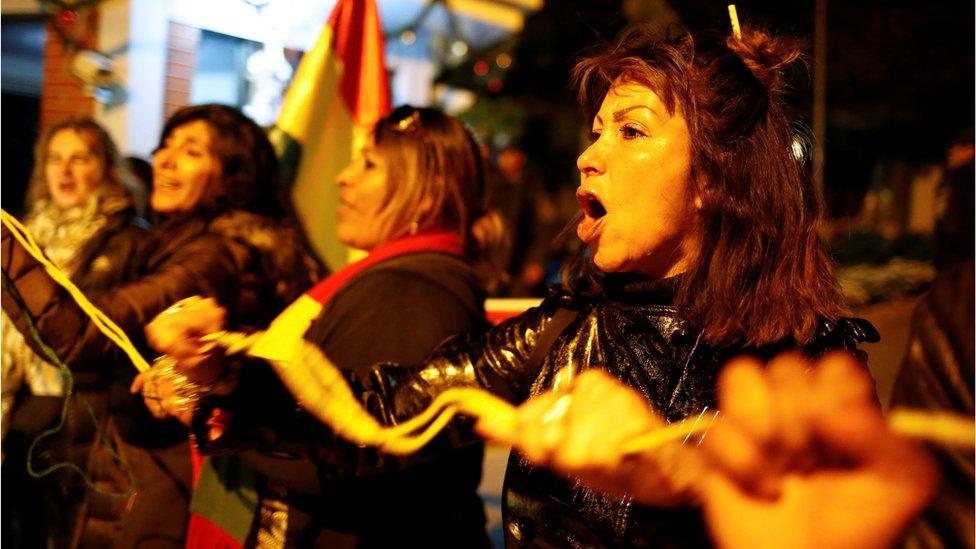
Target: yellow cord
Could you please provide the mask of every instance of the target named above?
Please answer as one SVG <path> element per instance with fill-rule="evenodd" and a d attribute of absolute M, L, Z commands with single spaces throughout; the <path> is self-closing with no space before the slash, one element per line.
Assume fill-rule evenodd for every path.
<path fill-rule="evenodd" d="M 889 414 L 888 421 L 889 425 L 893 431 L 904 436 L 928 441 L 951 447 L 969 448 L 976 445 L 976 428 L 973 418 L 950 412 L 931 412 L 909 409 L 896 409 Z"/>
<path fill-rule="evenodd" d="M 976 425 L 972 417 L 956 413 L 901 408 L 895 410 L 888 415 L 887 422 L 889 427 L 894 433 L 908 438 L 935 443 L 946 447 L 969 448 L 976 446 Z M 668 442 L 706 432 L 711 423 L 700 422 L 693 418 L 689 418 L 632 439 L 626 446 L 624 452 L 628 454 L 638 454 Z"/>
<path fill-rule="evenodd" d="M 439 395 L 426 410 L 404 422 L 392 427 L 382 426 L 363 409 L 338 370 L 314 345 L 301 339 L 299 360 L 289 361 L 269 360 L 278 375 L 303 407 L 339 435 L 358 444 L 376 446 L 389 453 L 410 454 L 428 443 L 457 413 L 476 418 L 489 416 L 500 422 L 516 423 L 516 408 L 479 388 L 452 388 Z M 927 440 L 948 446 L 973 447 L 973 419 L 950 413 L 913 410 L 898 410 L 889 417 L 889 425 L 895 433 L 912 438 Z M 623 450 L 627 454 L 636 454 L 649 451 L 668 443 L 687 439 L 695 434 L 704 436 L 719 412 L 704 413 L 654 430 L 630 440 Z M 262 332 L 247 335 L 230 332 L 218 332 L 202 339 L 216 342 L 230 354 L 247 353 L 262 338 Z"/>
<path fill-rule="evenodd" d="M 90 302 L 60 269 L 44 256 L 43 252 L 25 227 L 13 216 L 4 210 L 0 210 L 0 219 L 10 230 L 12 234 L 28 253 L 44 266 L 46 271 L 54 281 L 66 289 L 82 310 L 88 315 L 99 330 L 126 353 L 136 368 L 141 372 L 149 370 L 149 364 L 140 354 L 122 329 Z"/>
<path fill-rule="evenodd" d="M 452 388 L 439 395 L 427 409 L 411 419 L 392 427 L 382 426 L 364 410 L 341 374 L 316 347 L 300 339 L 300 361 L 270 361 L 275 371 L 303 407 L 341 436 L 359 444 L 376 446 L 389 453 L 408 454 L 417 451 L 437 435 L 456 414 L 464 414 L 474 418 L 490 416 L 500 421 L 516 423 L 516 410 L 510 404 L 482 390 L 474 388 Z M 124 350 L 139 372 L 149 370 L 149 365 L 138 352 L 124 332 L 89 301 L 75 285 L 45 256 L 24 226 L 6 211 L 0 210 L 3 223 L 31 255 L 41 263 L 52 278 L 67 290 L 103 334 Z M 973 447 L 976 429 L 972 418 L 950 413 L 913 410 L 897 410 L 889 417 L 889 425 L 896 433 L 913 438 L 927 440 L 948 446 Z M 669 442 L 685 439 L 695 434 L 704 434 L 712 423 L 698 416 L 654 430 L 632 440 L 625 449 L 625 453 L 638 453 L 651 450 Z M 265 333 L 261 332 L 247 335 L 231 332 L 218 332 L 205 338 L 225 348 L 227 354 L 247 353 Z"/>

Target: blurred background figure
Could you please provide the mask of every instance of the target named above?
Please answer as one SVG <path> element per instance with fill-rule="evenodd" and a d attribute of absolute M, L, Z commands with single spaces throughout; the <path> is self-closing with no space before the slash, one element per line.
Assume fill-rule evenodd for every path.
<path fill-rule="evenodd" d="M 974 207 L 974 157 L 973 128 L 969 127 L 948 147 L 946 173 L 940 189 L 943 205 L 935 226 L 934 261 L 939 273 L 928 292 L 920 298 L 911 317 L 910 333 L 904 358 L 894 384 L 890 407 L 906 406 L 937 411 L 952 411 L 974 416 L 974 353 L 976 321 L 974 317 Z M 911 530 L 907 539 L 906 548 L 970 547 L 974 545 L 974 458 L 971 450 L 932 447 L 942 471 L 942 480 L 935 499 Z"/>
<path fill-rule="evenodd" d="M 513 144 L 504 147 L 494 155 L 488 182 L 489 204 L 503 214 L 509 231 L 507 261 L 508 282 L 496 293 L 507 296 L 543 296 L 548 285 L 558 283 L 560 269 L 570 256 L 565 239 L 558 238 L 576 209 L 575 200 L 557 186 L 545 181 L 539 167 L 531 164 L 525 150 Z"/>
<path fill-rule="evenodd" d="M 936 221 L 934 261 L 937 269 L 941 270 L 948 269 L 973 258 L 974 250 L 974 190 L 976 186 L 976 172 L 974 172 L 974 159 L 976 159 L 976 145 L 974 145 L 974 128 L 970 126 L 961 132 L 948 148 L 946 158 L 946 172 L 940 187 L 940 213 Z"/>
<path fill-rule="evenodd" d="M 76 474 L 62 471 L 40 480 L 29 477 L 27 470 L 28 447 L 40 433 L 58 423 L 68 386 L 74 390 L 63 429 L 35 449 L 30 467 L 37 472 L 64 460 L 84 469 L 95 434 L 95 426 L 106 411 L 105 377 L 97 374 L 76 375 L 72 387 L 59 369 L 34 352 L 4 313 L 2 345 L 3 390 L 3 495 L 8 503 L 17 497 L 18 505 L 3 505 L 4 542 L 15 540 L 13 544 L 24 547 L 63 546 L 68 542 L 86 488 Z M 35 148 L 36 162 L 28 191 L 26 225 L 49 258 L 84 292 L 97 292 L 112 288 L 131 275 L 136 263 L 138 242 L 145 236 L 144 222 L 139 224 L 132 194 L 123 182 L 116 146 L 105 130 L 90 119 L 71 119 L 56 124 L 39 139 Z M 95 417 L 88 414 L 84 401 L 90 403 Z"/>
<path fill-rule="evenodd" d="M 905 356 L 894 384 L 890 407 L 895 408 L 902 406 L 937 411 L 958 412 L 972 417 L 974 413 L 974 352 L 976 320 L 973 309 L 974 298 L 974 264 L 971 254 L 969 260 L 958 263 L 942 271 L 929 290 L 919 301 L 911 318 L 911 331 Z M 933 502 L 912 528 L 907 538 L 906 548 L 972 547 L 974 542 L 974 457 L 972 449 L 936 447 L 931 448 L 942 471 L 942 479 Z M 973 206 L 970 202 L 968 209 L 971 219 Z"/>

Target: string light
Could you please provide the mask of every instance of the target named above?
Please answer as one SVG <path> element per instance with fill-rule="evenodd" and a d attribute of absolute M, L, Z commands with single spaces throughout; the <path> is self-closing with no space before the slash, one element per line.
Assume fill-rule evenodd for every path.
<path fill-rule="evenodd" d="M 450 49 L 451 53 L 456 57 L 461 58 L 465 56 L 468 52 L 469 48 L 467 43 L 460 39 L 455 41 L 451 44 Z"/>

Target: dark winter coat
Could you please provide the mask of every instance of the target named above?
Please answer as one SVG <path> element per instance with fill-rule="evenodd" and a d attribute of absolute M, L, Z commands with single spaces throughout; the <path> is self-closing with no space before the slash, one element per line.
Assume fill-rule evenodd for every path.
<path fill-rule="evenodd" d="M 399 420 L 413 416 L 426 407 L 434 396 L 453 386 L 479 386 L 516 404 L 552 389 L 558 379 L 568 379 L 589 368 L 602 368 L 637 391 L 668 421 L 676 421 L 715 406 L 715 382 L 722 365 L 737 354 L 752 353 L 767 358 L 796 345 L 788 341 L 762 348 L 713 348 L 701 340 L 700 333 L 677 318 L 672 303 L 675 279 L 647 282 L 625 275 L 614 275 L 606 278 L 602 295 L 582 296 L 558 291 L 540 305 L 500 325 L 481 338 L 459 338 L 442 345 L 424 365 L 416 368 L 376 368 L 368 382 L 372 389 L 365 402 L 380 403 L 379 416 Z M 685 546 L 707 543 L 704 523 L 695 511 L 661 511 L 635 504 L 629 499 L 603 495 L 575 482 L 529 464 L 517 453 L 512 453 L 506 473 L 503 509 L 508 546 Z M 812 342 L 801 349 L 816 356 L 830 349 L 855 349 L 858 342 L 878 340 L 876 330 L 865 320 L 847 318 L 822 322 Z M 529 360 L 547 328 L 561 309 L 571 311 L 572 317 L 539 362 Z"/>

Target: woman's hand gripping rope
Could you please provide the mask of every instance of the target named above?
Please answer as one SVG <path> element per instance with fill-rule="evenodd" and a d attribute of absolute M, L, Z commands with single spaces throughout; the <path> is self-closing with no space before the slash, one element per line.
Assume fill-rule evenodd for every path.
<path fill-rule="evenodd" d="M 141 392 L 146 406 L 157 419 L 173 417 L 188 425 L 199 398 L 214 392 L 221 392 L 231 389 L 235 380 L 233 375 L 227 375 L 229 371 L 226 359 L 215 344 L 201 341 L 200 336 L 222 330 L 226 323 L 226 311 L 212 298 L 192 296 L 175 303 L 157 316 L 146 326 L 145 333 L 150 347 L 166 352 L 153 363 L 152 369 L 138 374 L 129 390 L 134 393 Z"/>

